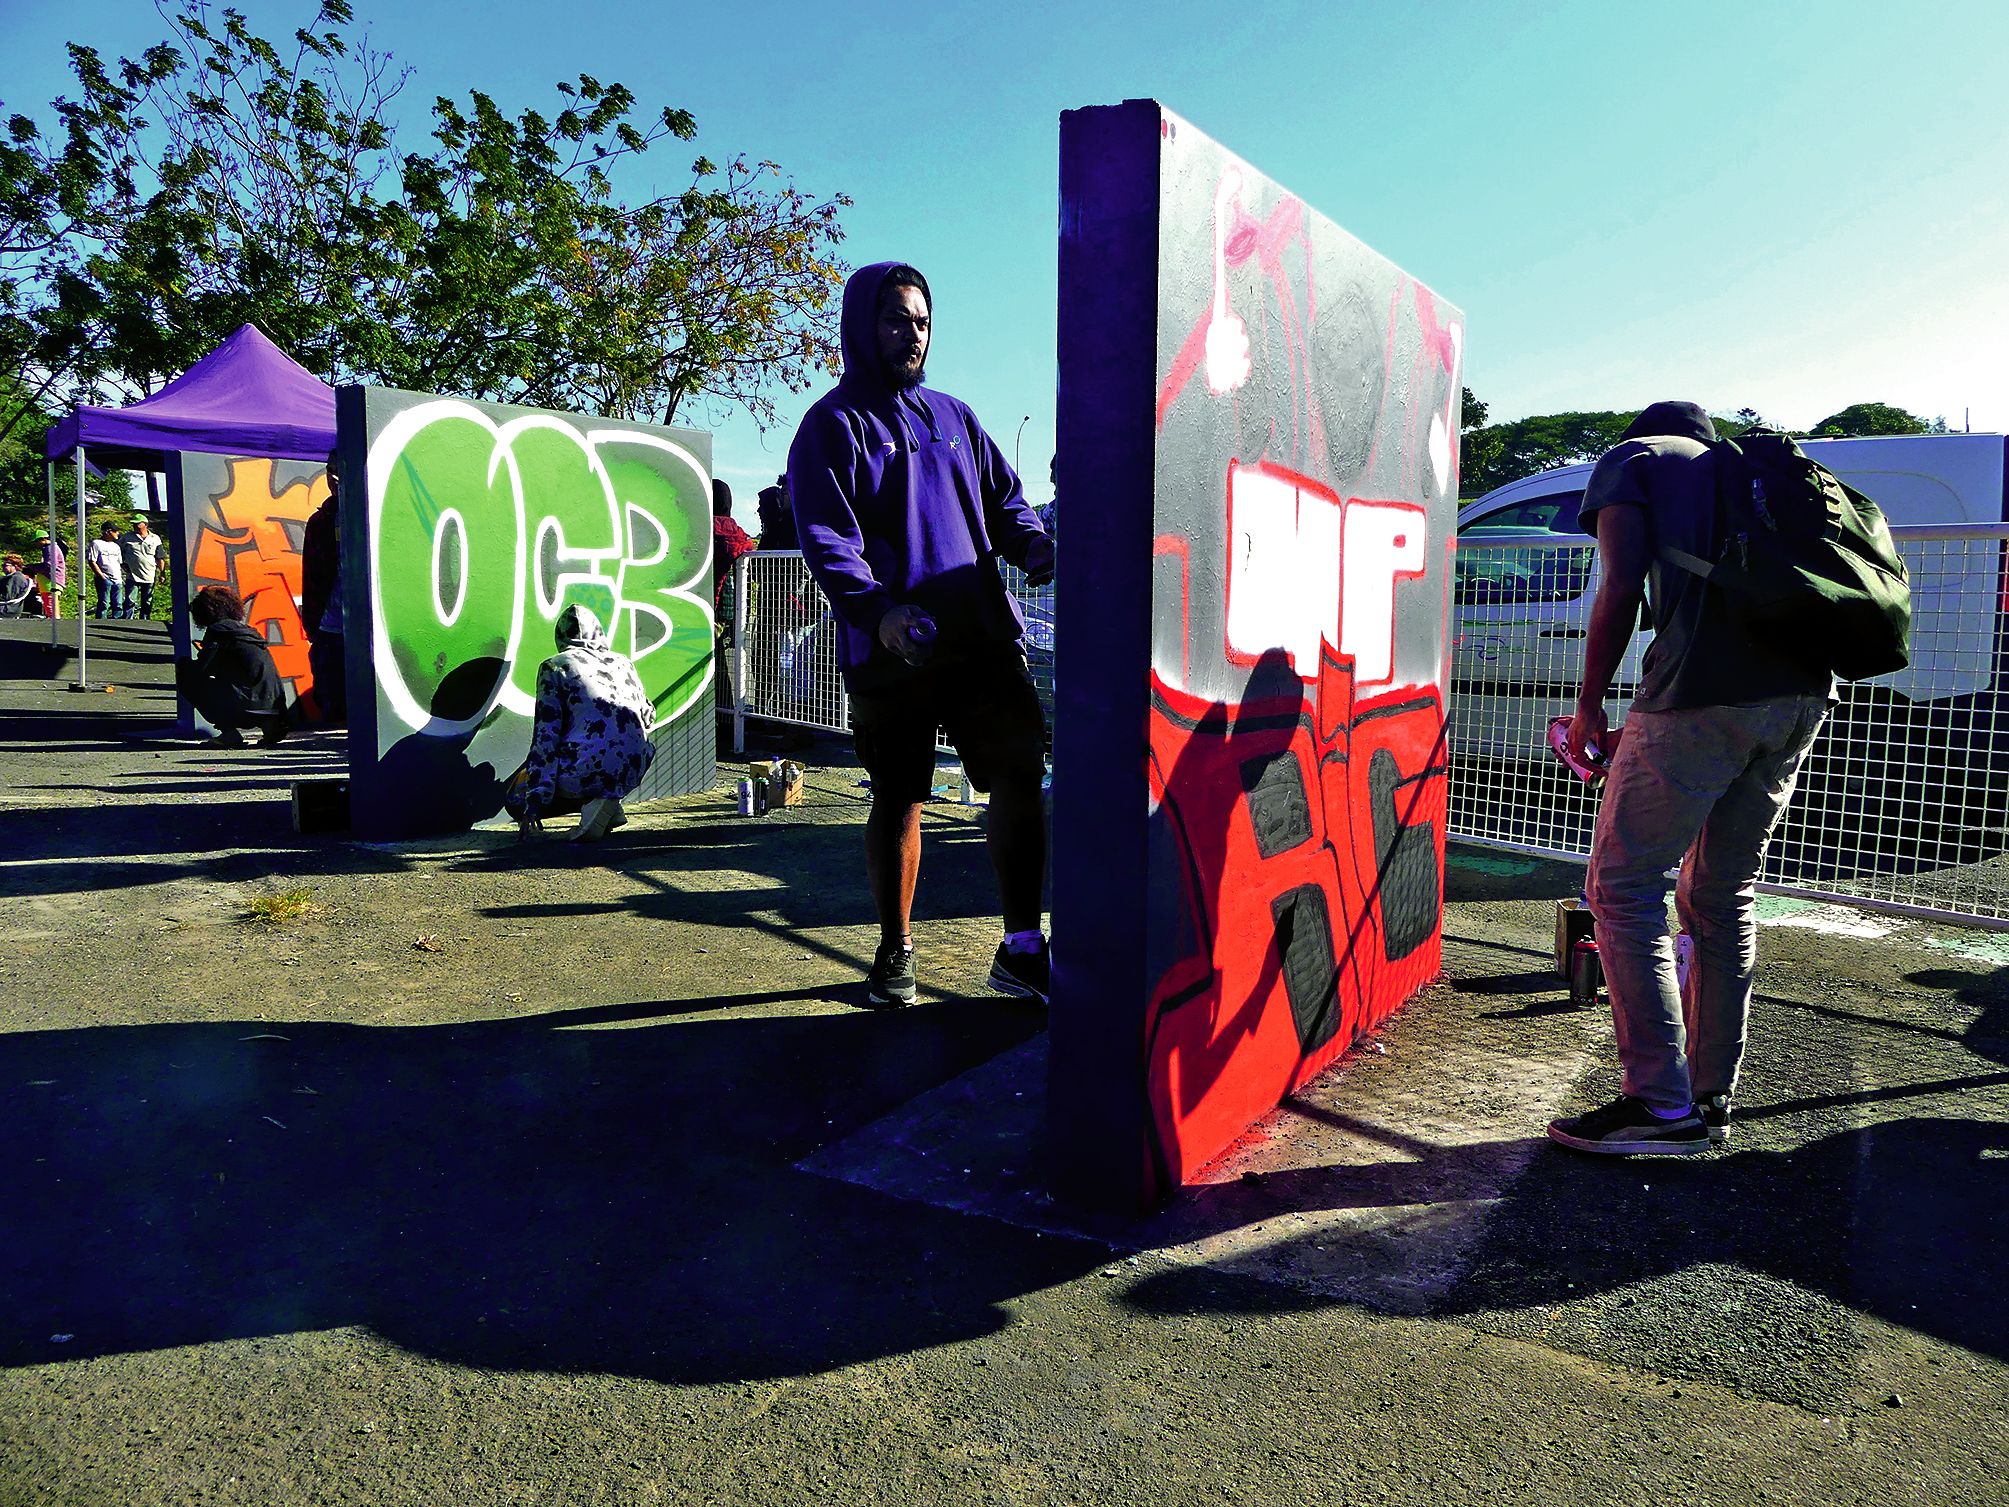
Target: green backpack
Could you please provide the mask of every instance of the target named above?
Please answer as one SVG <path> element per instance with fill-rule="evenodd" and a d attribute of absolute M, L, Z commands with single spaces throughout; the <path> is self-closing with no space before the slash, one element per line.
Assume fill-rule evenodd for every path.
<path fill-rule="evenodd" d="M 1878 505 L 1807 456 L 1787 434 L 1755 428 L 1735 439 L 1717 441 L 1719 550 L 1715 562 L 1667 546 L 1659 550 L 1660 558 L 1717 585 L 1748 632 L 1792 643 L 1843 680 L 1862 680 L 1907 666 L 1911 608 L 1908 574 Z"/>

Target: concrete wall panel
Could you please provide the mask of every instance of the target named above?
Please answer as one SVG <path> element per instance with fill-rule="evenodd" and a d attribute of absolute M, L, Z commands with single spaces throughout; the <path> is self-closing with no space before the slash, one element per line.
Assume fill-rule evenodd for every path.
<path fill-rule="evenodd" d="M 1052 1115 L 1058 1155 L 1077 1191 L 1104 1202 L 1146 1199 L 1186 1180 L 1288 1092 L 1324 1068 L 1439 971 L 1449 590 L 1455 531 L 1462 316 L 1411 277 L 1171 113 L 1147 100 L 1063 117 L 1059 493 L 1072 537 L 1059 579 Z"/>
<path fill-rule="evenodd" d="M 615 648 L 632 659 L 658 710 L 657 757 L 639 799 L 709 788 L 714 776 L 713 613 L 710 589 L 710 436 L 705 433 L 358 386 L 339 394 L 341 450 L 352 496 L 367 505 L 344 508 L 344 583 L 350 675 L 352 808 L 358 832 L 390 836 L 463 827 L 500 809 L 503 786 L 527 756 L 538 665 L 554 651 L 554 623 L 567 604 L 588 605 L 608 627 Z"/>

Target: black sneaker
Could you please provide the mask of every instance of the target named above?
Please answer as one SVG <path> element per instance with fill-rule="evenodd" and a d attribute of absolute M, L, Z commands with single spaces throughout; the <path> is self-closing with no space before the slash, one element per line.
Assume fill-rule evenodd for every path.
<path fill-rule="evenodd" d="M 988 980 L 991 986 L 1001 992 L 1034 1000 L 1043 1005 L 1048 1002 L 1050 986 L 1050 952 L 1043 938 L 1039 950 L 1032 952 L 1014 952 L 1004 942 L 999 945 Z"/>
<path fill-rule="evenodd" d="M 248 746 L 243 734 L 238 728 L 224 728 L 210 740 L 209 747 L 236 749 Z"/>
<path fill-rule="evenodd" d="M 1727 1140 L 1730 1132 L 1731 1104 L 1729 1096 L 1726 1092 L 1696 1098 L 1696 1110 L 1706 1129 L 1710 1141 L 1720 1143 Z"/>
<path fill-rule="evenodd" d="M 1546 1130 L 1551 1139 L 1574 1149 L 1602 1155 L 1689 1154 L 1708 1150 L 1712 1142 L 1702 1119 L 1693 1111 L 1678 1119 L 1669 1120 L 1659 1117 L 1641 1101 L 1626 1095 L 1608 1105 L 1585 1114 L 1551 1121 Z"/>
<path fill-rule="evenodd" d="M 882 1008 L 913 1005 L 917 998 L 917 986 L 914 948 L 895 942 L 882 942 L 877 950 L 874 963 L 867 977 L 867 1002 L 869 1007 Z"/>

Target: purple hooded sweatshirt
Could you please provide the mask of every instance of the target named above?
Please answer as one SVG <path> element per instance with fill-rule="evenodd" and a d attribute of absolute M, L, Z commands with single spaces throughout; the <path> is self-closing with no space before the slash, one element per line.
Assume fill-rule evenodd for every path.
<path fill-rule="evenodd" d="M 880 291 L 893 271 L 912 272 L 933 311 L 925 280 L 903 263 L 887 262 L 861 268 L 846 282 L 841 319 L 844 376 L 806 413 L 789 451 L 788 484 L 805 561 L 836 613 L 845 680 L 854 692 L 887 688 L 915 672 L 878 642 L 879 621 L 896 605 L 916 605 L 934 619 L 940 632 L 930 663 L 948 662 L 1023 639 L 1023 621 L 995 566 L 996 554 L 1034 575 L 1052 570 L 1053 549 L 1005 456 L 962 401 L 922 385 L 896 390 L 884 378 L 876 334 Z"/>

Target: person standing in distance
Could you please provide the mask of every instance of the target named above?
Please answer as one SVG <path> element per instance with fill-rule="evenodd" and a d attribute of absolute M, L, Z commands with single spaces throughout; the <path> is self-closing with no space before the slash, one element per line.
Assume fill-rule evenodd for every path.
<path fill-rule="evenodd" d="M 305 524 L 301 553 L 301 623 L 308 640 L 313 699 L 323 724 L 332 727 L 346 724 L 346 662 L 344 606 L 340 543 L 343 488 L 338 457 L 331 455 L 326 466 L 328 494 Z"/>
<path fill-rule="evenodd" d="M 93 616 L 101 620 L 115 619 L 123 615 L 124 571 L 124 558 L 119 542 L 119 530 L 115 524 L 108 522 L 102 525 L 99 538 L 90 542 L 86 552 L 86 563 L 94 582 L 95 600 Z"/>
<path fill-rule="evenodd" d="M 53 618 L 61 618 L 61 596 L 67 584 L 66 558 L 61 546 L 46 531 L 38 532 L 36 541 L 41 553 L 39 562 L 31 571 L 42 578 L 42 590 L 46 616 Z M 80 595 L 79 612 L 83 611 Z"/>
<path fill-rule="evenodd" d="M 1004 931 L 989 977 L 993 988 L 1046 1002 L 1051 965 L 1042 926 L 1044 714 L 1026 671 L 1023 621 L 996 568 L 999 554 L 1039 585 L 1053 579 L 1054 552 L 1005 456 L 963 402 L 922 384 L 932 333 L 932 299 L 926 279 L 910 265 L 888 262 L 861 268 L 846 282 L 842 310 L 843 378 L 808 411 L 790 448 L 787 482 L 804 559 L 833 607 L 858 754 L 871 779 L 872 803 L 866 826 L 866 867 L 882 935 L 865 991 L 870 1006 L 908 1005 L 918 997 L 911 917 L 920 857 L 922 807 L 933 789 L 935 729 L 946 731 L 973 786 L 991 793 L 986 840 L 999 887 Z"/>
<path fill-rule="evenodd" d="M 1664 546 L 1714 560 L 1720 549 L 1714 423 L 1693 403 L 1662 402 L 1646 408 L 1593 469 L 1579 516 L 1597 538 L 1603 575 L 1589 621 L 1583 684 L 1568 736 L 1574 758 L 1608 735 L 1604 701 L 1639 616 L 1642 593 L 1650 599 L 1654 635 L 1602 796 L 1586 886 L 1612 1009 L 1623 1076 L 1621 1097 L 1603 1108 L 1550 1123 L 1550 1138 L 1576 1150 L 1611 1155 L 1694 1153 L 1728 1137 L 1731 1101 L 1744 1051 L 1757 955 L 1754 879 L 1832 698 L 1834 678 L 1773 637 L 1747 632 L 1704 578 L 1657 559 Z M 1685 987 L 1679 987 L 1666 910 L 1667 871 L 1679 864 L 1676 909 L 1696 949 Z"/>
<path fill-rule="evenodd" d="M 131 619 L 150 620 L 160 561 L 165 548 L 159 536 L 152 533 L 146 517 L 134 517 L 131 529 L 119 537 L 125 576 L 124 596 L 121 616 Z"/>

